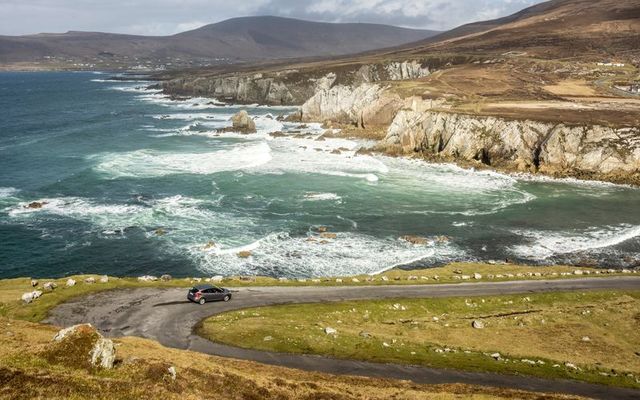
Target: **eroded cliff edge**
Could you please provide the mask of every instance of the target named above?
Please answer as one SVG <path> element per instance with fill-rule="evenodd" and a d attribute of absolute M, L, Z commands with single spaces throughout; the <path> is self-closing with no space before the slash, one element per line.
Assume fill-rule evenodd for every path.
<path fill-rule="evenodd" d="M 500 116 L 479 115 L 454 109 L 446 98 L 426 98 L 418 96 L 405 96 L 390 87 L 391 82 L 418 80 L 427 77 L 444 64 L 432 64 L 419 60 L 409 60 L 401 62 L 366 64 L 330 70 L 316 69 L 312 72 L 293 69 L 267 73 L 174 79 L 162 84 L 165 91 L 174 94 L 214 97 L 219 100 L 236 103 L 255 103 L 273 105 L 300 105 L 300 110 L 296 117 L 303 121 L 329 122 L 333 125 L 348 125 L 363 131 L 375 129 L 384 131 L 384 139 L 380 140 L 374 150 L 396 155 L 418 156 L 433 161 L 459 162 L 468 165 L 481 165 L 505 171 L 539 173 L 557 177 L 572 177 L 640 185 L 640 128 L 631 126 L 622 127 L 508 118 Z"/>

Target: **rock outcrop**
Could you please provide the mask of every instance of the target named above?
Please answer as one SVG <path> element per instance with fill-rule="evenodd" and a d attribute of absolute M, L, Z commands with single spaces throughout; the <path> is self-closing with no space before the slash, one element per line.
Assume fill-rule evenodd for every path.
<path fill-rule="evenodd" d="M 248 114 L 246 110 L 242 110 L 236 114 L 231 118 L 232 122 L 232 129 L 239 132 L 244 133 L 256 133 L 256 126 L 253 120 Z"/>
<path fill-rule="evenodd" d="M 388 92 L 378 84 L 364 83 L 354 88 L 344 85 L 339 85 L 318 90 L 313 97 L 306 102 L 301 108 L 301 121 L 332 121 L 347 124 L 352 124 L 362 128 L 366 128 L 374 126 L 388 126 L 404 103 L 399 96 Z"/>
<path fill-rule="evenodd" d="M 405 154 L 418 152 L 430 157 L 454 161 L 477 161 L 490 166 L 514 171 L 539 172 L 555 176 L 566 176 L 629 183 L 640 183 L 640 128 L 613 128 L 601 126 L 572 126 L 527 120 L 509 120 L 496 117 L 476 116 L 436 110 L 420 105 L 398 111 L 391 125 L 381 148 L 395 148 Z"/>
<path fill-rule="evenodd" d="M 49 358 L 53 361 L 82 366 L 88 366 L 109 369 L 113 368 L 116 356 L 116 350 L 113 341 L 105 338 L 90 324 L 79 324 L 60 330 L 53 338 L 54 345 L 49 349 L 48 354 Z"/>

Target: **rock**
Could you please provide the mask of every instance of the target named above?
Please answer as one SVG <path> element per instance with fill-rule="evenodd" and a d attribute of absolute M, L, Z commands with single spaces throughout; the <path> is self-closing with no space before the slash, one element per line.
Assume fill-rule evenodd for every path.
<path fill-rule="evenodd" d="M 204 246 L 204 250 L 208 250 L 216 247 L 216 243 L 214 241 L 210 241 Z"/>
<path fill-rule="evenodd" d="M 287 135 L 281 131 L 276 131 L 268 133 L 269 136 L 276 138 L 282 137 L 286 137 Z"/>
<path fill-rule="evenodd" d="M 57 284 L 54 282 L 47 282 L 43 285 L 43 289 L 46 291 L 53 291 L 56 287 L 57 289 Z"/>
<path fill-rule="evenodd" d="M 84 282 L 88 284 L 94 284 L 96 280 L 95 279 L 94 277 L 89 277 L 84 279 Z"/>
<path fill-rule="evenodd" d="M 248 258 L 252 256 L 252 252 L 250 251 L 248 251 L 244 250 L 246 251 L 241 251 L 237 253 L 237 256 L 240 258 Z"/>
<path fill-rule="evenodd" d="M 116 352 L 115 347 L 112 340 L 100 337 L 96 342 L 92 350 L 91 355 L 91 365 L 98 366 L 107 369 L 113 368 L 114 360 L 115 362 Z"/>
<path fill-rule="evenodd" d="M 461 279 L 464 280 L 470 280 L 471 278 L 471 276 L 467 275 L 461 275 Z"/>
<path fill-rule="evenodd" d="M 583 275 L 583 271 L 579 270 L 576 270 L 572 272 L 574 273 L 572 274 L 577 275 Z"/>
<path fill-rule="evenodd" d="M 329 231 L 327 230 L 329 229 L 325 226 L 320 226 L 316 228 L 316 231 L 322 233 Z"/>
<path fill-rule="evenodd" d="M 391 345 L 386 342 L 384 342 L 383 341 L 382 346 L 386 348 L 391 347 Z"/>
<path fill-rule="evenodd" d="M 161 281 L 170 281 L 172 280 L 172 276 L 168 274 L 163 274 L 160 278 Z"/>
<path fill-rule="evenodd" d="M 324 330 L 325 334 L 329 335 L 333 335 L 337 334 L 337 330 L 333 328 L 330 327 L 326 327 Z"/>
<path fill-rule="evenodd" d="M 109 281 L 109 277 L 106 275 L 104 275 L 100 277 L 99 282 L 102 283 L 108 283 Z"/>
<path fill-rule="evenodd" d="M 501 358 L 501 354 L 496 352 L 496 353 L 491 354 L 491 357 L 495 359 L 496 360 L 500 360 Z"/>
<path fill-rule="evenodd" d="M 392 306 L 392 307 L 394 310 L 398 310 L 405 311 L 406 309 L 406 307 L 398 303 L 397 303 Z"/>
<path fill-rule="evenodd" d="M 474 273 L 473 276 L 474 279 L 478 280 L 482 279 L 482 275 L 478 273 Z"/>
<path fill-rule="evenodd" d="M 160 228 L 159 228 L 154 231 L 154 233 L 158 236 L 162 236 L 166 234 L 166 231 L 164 229 Z"/>
<path fill-rule="evenodd" d="M 405 235 L 401 237 L 401 239 L 410 243 L 414 245 L 425 245 L 429 243 L 428 239 L 423 237 L 412 235 Z"/>
<path fill-rule="evenodd" d="M 66 281 L 66 285 L 67 287 L 71 287 L 75 286 L 76 282 L 74 279 L 70 278 Z"/>
<path fill-rule="evenodd" d="M 589 336 L 583 336 L 581 339 L 582 342 L 590 342 L 591 340 Z"/>
<path fill-rule="evenodd" d="M 28 304 L 32 302 L 35 298 L 34 296 L 34 292 L 26 292 L 21 296 L 21 300 L 26 304 Z"/>
<path fill-rule="evenodd" d="M 386 282 L 390 280 L 389 279 L 387 276 L 383 276 L 382 275 L 381 280 Z"/>
<path fill-rule="evenodd" d="M 155 276 L 149 275 L 146 275 L 138 277 L 138 281 L 145 282 L 157 281 L 159 279 Z"/>
<path fill-rule="evenodd" d="M 271 336 L 265 336 L 263 339 L 263 341 L 272 341 L 273 339 L 273 337 Z"/>
<path fill-rule="evenodd" d="M 211 279 L 212 282 L 222 282 L 224 278 L 223 276 L 217 275 L 218 276 L 213 276 Z"/>
<path fill-rule="evenodd" d="M 192 281 L 197 282 L 201 282 L 202 280 L 202 278 L 198 277 L 194 277 L 193 276 Z"/>
<path fill-rule="evenodd" d="M 481 329 L 485 328 L 485 325 L 483 321 L 478 320 L 474 320 L 472 323 L 472 327 L 475 329 Z"/>
<path fill-rule="evenodd" d="M 231 118 L 232 122 L 232 126 L 233 130 L 242 133 L 247 134 L 252 133 L 256 133 L 256 127 L 255 123 L 248 114 L 246 110 L 242 110 L 236 114 Z"/>
<path fill-rule="evenodd" d="M 177 377 L 177 372 L 175 366 L 170 366 L 168 369 L 169 377 L 170 375 L 171 380 L 175 381 Z"/>
<path fill-rule="evenodd" d="M 565 366 L 566 367 L 574 370 L 578 370 L 579 369 L 575 364 L 568 362 L 564 364 Z"/>
<path fill-rule="evenodd" d="M 49 203 L 42 201 L 44 202 L 41 202 L 35 201 L 30 203 L 24 208 L 33 209 L 40 209 L 44 206 L 48 204 Z"/>
<path fill-rule="evenodd" d="M 38 281 L 36 280 L 31 280 L 30 284 L 31 284 L 32 287 L 34 287 L 38 285 Z"/>
<path fill-rule="evenodd" d="M 320 237 L 326 239 L 335 239 L 337 238 L 337 234 L 336 233 L 324 232 L 320 234 Z"/>
<path fill-rule="evenodd" d="M 361 281 L 357 278 L 352 278 L 352 282 L 354 283 L 358 283 Z"/>
<path fill-rule="evenodd" d="M 373 336 L 370 333 L 365 331 L 361 331 L 359 334 L 360 337 L 366 338 L 370 338 Z"/>
<path fill-rule="evenodd" d="M 334 281 L 337 283 L 342 283 L 343 281 L 343 279 L 339 278 L 338 278 Z"/>

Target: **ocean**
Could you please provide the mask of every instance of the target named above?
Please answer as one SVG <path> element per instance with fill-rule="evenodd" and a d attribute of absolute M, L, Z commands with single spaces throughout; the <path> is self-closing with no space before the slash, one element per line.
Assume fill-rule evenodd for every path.
<path fill-rule="evenodd" d="M 342 139 L 323 139 L 320 125 L 279 122 L 276 117 L 292 112 L 295 108 L 223 105 L 210 99 L 173 100 L 156 90 L 147 89 L 149 82 L 109 81 L 110 74 L 82 73 L 0 73 L 0 277 L 56 277 L 87 272 L 123 276 L 170 273 L 174 276 L 263 275 L 278 277 L 318 277 L 380 272 L 395 266 L 405 268 L 428 267 L 454 261 L 511 261 L 536 265 L 565 264 L 629 267 L 640 263 L 640 189 L 602 183 L 515 176 L 407 159 L 355 154 L 366 142 Z M 256 121 L 258 134 L 217 133 L 216 129 L 230 126 L 229 117 L 244 108 Z M 427 239 L 427 243 L 415 246 L 400 237 L 413 234 Z M 320 238 L 321 226 L 336 234 Z M 269 132 L 285 131 L 286 136 L 269 136 Z M 252 254 L 248 257 L 239 257 L 241 251 Z"/>

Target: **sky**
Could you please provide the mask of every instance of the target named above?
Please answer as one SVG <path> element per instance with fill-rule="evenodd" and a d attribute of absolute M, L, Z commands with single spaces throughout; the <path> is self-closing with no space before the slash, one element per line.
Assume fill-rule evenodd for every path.
<path fill-rule="evenodd" d="M 148 35 L 169 35 L 234 17 L 260 15 L 272 15 L 328 22 L 359 22 L 378 23 L 425 29 L 446 30 L 465 23 L 496 18 L 510 14 L 528 6 L 541 2 L 541 0 L 317 0 L 311 1 L 293 0 L 103 0 L 0 0 L 0 35 L 17 35 L 47 32 L 65 32 L 71 30 L 94 31 Z"/>

